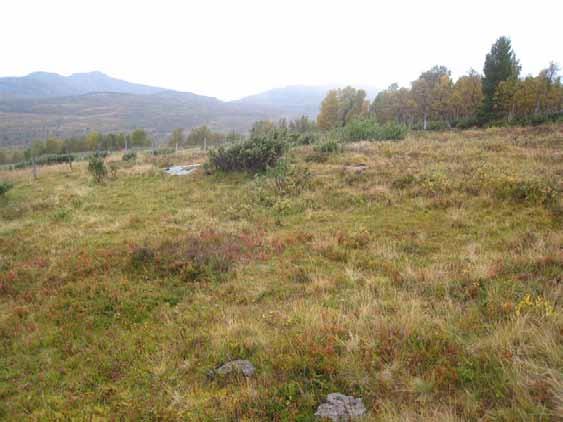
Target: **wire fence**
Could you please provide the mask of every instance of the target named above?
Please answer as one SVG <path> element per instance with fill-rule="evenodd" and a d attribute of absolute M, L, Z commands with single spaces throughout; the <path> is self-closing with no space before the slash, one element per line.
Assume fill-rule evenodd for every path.
<path fill-rule="evenodd" d="M 155 156 L 162 155 L 171 155 L 188 151 L 207 151 L 207 149 L 234 143 L 235 142 L 223 142 L 215 143 L 211 144 L 193 145 L 178 146 L 178 149 L 170 147 L 129 147 L 126 151 L 125 149 L 115 150 L 104 150 L 55 154 L 43 154 L 31 159 L 21 161 L 14 163 L 0 164 L 0 171 L 12 171 L 27 168 L 31 168 L 34 166 L 45 166 L 61 164 L 67 164 L 72 165 L 73 162 L 84 161 L 95 155 L 105 157 L 112 154 L 119 153 L 142 153 Z"/>

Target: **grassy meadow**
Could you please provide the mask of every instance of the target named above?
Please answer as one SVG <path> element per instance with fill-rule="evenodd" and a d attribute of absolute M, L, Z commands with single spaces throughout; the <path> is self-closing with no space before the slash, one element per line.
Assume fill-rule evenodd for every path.
<path fill-rule="evenodd" d="M 99 186 L 91 181 L 84 163 L 39 168 L 39 180 L 32 180 L 30 169 L 0 173 L 0 179 L 16 183 L 0 202 L 0 420 L 309 421 L 327 393 L 337 392 L 362 398 L 368 410 L 367 421 L 551 421 L 563 417 L 562 213 L 563 125 L 409 134 L 405 141 L 349 143 L 342 152 L 323 154 L 306 145 L 289 150 L 285 170 L 259 176 L 197 172 L 183 177 L 166 176 L 159 168 L 166 164 L 204 163 L 206 155 L 195 150 L 164 157 L 140 157 L 135 164 L 122 163 L 118 155 L 109 158 L 119 164 L 118 173 Z M 257 368 L 255 377 L 209 378 L 209 371 L 232 359 L 249 359 Z"/>

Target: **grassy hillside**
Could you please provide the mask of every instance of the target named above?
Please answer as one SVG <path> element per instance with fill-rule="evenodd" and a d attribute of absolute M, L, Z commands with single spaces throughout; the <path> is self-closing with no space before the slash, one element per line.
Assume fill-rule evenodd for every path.
<path fill-rule="evenodd" d="M 8 420 L 102 419 L 129 420 L 313 420 L 313 414 L 328 392 L 337 392 L 362 398 L 369 412 L 368 421 L 555 420 L 563 414 L 563 317 L 561 312 L 563 131 L 562 125 L 529 129 L 496 129 L 450 133 L 412 134 L 405 141 L 347 144 L 344 153 L 331 155 L 323 163 L 309 146 L 291 150 L 289 160 L 299 169 L 278 178 L 196 173 L 185 177 L 165 177 L 157 166 L 205 161 L 203 154 L 191 151 L 175 157 L 141 158 L 137 164 L 120 168 L 116 177 L 103 185 L 93 185 L 84 166 L 40 168 L 38 181 L 31 181 L 30 170 L 0 174 L 16 184 L 0 202 L 0 418 Z M 232 359 L 249 359 L 257 368 L 254 378 L 210 378 L 207 372 Z"/>

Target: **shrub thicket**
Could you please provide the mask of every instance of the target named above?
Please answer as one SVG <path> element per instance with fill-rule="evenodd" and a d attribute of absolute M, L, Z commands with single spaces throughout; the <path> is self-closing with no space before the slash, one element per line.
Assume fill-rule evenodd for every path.
<path fill-rule="evenodd" d="M 13 184 L 7 181 L 0 181 L 0 196 L 2 196 L 6 194 L 13 186 Z"/>
<path fill-rule="evenodd" d="M 319 132 L 306 132 L 304 133 L 293 133 L 289 134 L 289 142 L 294 145 L 311 145 L 316 143 L 319 139 Z"/>
<path fill-rule="evenodd" d="M 223 171 L 239 171 L 260 172 L 274 166 L 284 153 L 286 148 L 286 144 L 281 139 L 269 136 L 254 137 L 246 141 L 226 147 L 220 147 L 216 150 L 209 151 L 209 162 L 211 169 L 215 169 Z"/>
<path fill-rule="evenodd" d="M 35 165 L 40 166 L 52 165 L 65 163 L 70 164 L 77 159 L 74 154 L 47 154 L 35 158 Z M 27 160 L 15 164 L 13 168 L 19 169 L 33 166 L 33 161 Z"/>
<path fill-rule="evenodd" d="M 156 149 L 152 151 L 152 155 L 156 156 L 163 155 L 175 154 L 175 149 L 167 148 L 162 148 L 160 149 Z"/>
<path fill-rule="evenodd" d="M 95 183 L 102 183 L 107 176 L 108 170 L 103 159 L 103 158 L 94 155 L 90 157 L 88 165 L 88 172 L 93 176 Z"/>
<path fill-rule="evenodd" d="M 333 138 L 328 138 L 319 143 L 314 146 L 314 151 L 318 153 L 329 154 L 334 153 L 338 153 L 343 152 L 343 147 L 342 143 L 337 140 Z"/>
<path fill-rule="evenodd" d="M 351 141 L 370 140 L 374 141 L 391 140 L 399 140 L 404 139 L 407 133 L 407 127 L 405 126 L 390 122 L 380 126 L 374 119 L 355 119 L 348 123 L 342 130 L 342 136 L 345 141 Z"/>
<path fill-rule="evenodd" d="M 131 161 L 135 161 L 137 157 L 137 154 L 134 152 L 126 152 L 122 157 L 122 161 L 126 161 L 127 162 Z"/>

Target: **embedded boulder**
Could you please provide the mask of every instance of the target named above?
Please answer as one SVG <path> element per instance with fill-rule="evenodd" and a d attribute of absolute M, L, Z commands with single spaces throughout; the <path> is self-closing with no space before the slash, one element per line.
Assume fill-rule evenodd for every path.
<path fill-rule="evenodd" d="M 364 164 L 358 164 L 356 165 L 350 165 L 344 166 L 343 170 L 348 173 L 352 173 L 359 174 L 364 172 L 368 169 L 368 165 Z"/>
<path fill-rule="evenodd" d="M 250 377 L 254 375 L 256 369 L 252 363 L 247 360 L 235 360 L 226 363 L 215 370 L 211 371 L 210 375 L 214 375 L 225 376 L 231 374 L 236 374 L 236 373 L 244 375 L 246 377 Z"/>
<path fill-rule="evenodd" d="M 349 421 L 362 416 L 367 412 L 361 398 L 356 398 L 338 393 L 331 393 L 326 397 L 326 402 L 318 406 L 315 416 L 321 419 L 329 419 L 336 422 Z"/>

